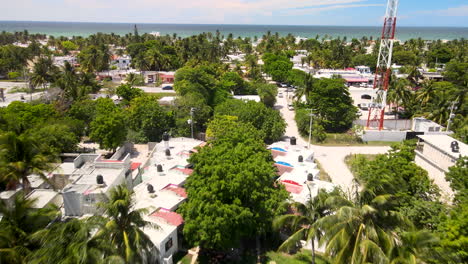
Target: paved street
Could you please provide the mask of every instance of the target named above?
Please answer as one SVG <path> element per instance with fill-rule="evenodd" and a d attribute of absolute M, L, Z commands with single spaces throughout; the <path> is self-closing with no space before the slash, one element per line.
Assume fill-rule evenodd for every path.
<path fill-rule="evenodd" d="M 391 148 L 387 147 L 372 147 L 368 146 L 358 147 L 354 146 L 346 147 L 330 147 L 311 145 L 311 147 L 315 154 L 316 159 L 320 162 L 324 170 L 328 173 L 331 178 L 333 183 L 338 184 L 346 192 L 352 190 L 353 179 L 354 177 L 346 165 L 344 159 L 347 155 L 354 154 L 381 154 L 386 152 Z M 300 137 L 294 118 L 295 112 L 287 109 L 287 101 L 285 89 L 279 89 L 279 91 L 283 93 L 284 98 L 277 98 L 277 104 L 276 108 L 280 109 L 281 114 L 287 123 L 287 126 L 285 135 L 289 137 L 296 136 L 298 144 L 307 147 L 307 142 Z M 293 93 L 289 93 L 290 97 Z"/>
<path fill-rule="evenodd" d="M 5 101 L 0 100 L 0 107 L 8 106 L 11 102 L 16 101 L 24 101 L 26 102 L 31 100 L 32 97 L 33 101 L 34 100 L 39 98 L 43 93 L 41 92 L 33 93 L 31 97 L 31 94 L 22 92 L 14 93 L 9 93 L 12 89 L 16 87 L 20 88 L 24 88 L 28 87 L 26 82 L 0 82 L 0 88 L 4 88 L 5 90 L 4 91 Z M 21 99 L 22 95 L 24 99 L 24 100 Z"/>

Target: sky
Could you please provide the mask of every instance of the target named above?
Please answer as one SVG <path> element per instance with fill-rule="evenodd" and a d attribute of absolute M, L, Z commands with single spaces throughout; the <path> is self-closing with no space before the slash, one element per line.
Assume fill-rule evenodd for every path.
<path fill-rule="evenodd" d="M 361 26 L 376 26 L 381 24 L 385 11 L 387 0 L 176 0 L 172 1 L 168 0 L 0 0 L 0 20 L 35 21 L 109 22 L 136 23 L 225 24 L 254 24 L 277 25 L 338 25 Z M 447 26 L 468 27 L 468 0 L 400 0 L 398 19 L 399 26 Z"/>

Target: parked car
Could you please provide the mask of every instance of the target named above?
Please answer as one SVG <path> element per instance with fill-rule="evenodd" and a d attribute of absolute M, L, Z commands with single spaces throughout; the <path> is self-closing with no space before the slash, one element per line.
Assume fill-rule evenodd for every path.
<path fill-rule="evenodd" d="M 283 93 L 281 91 L 279 94 L 278 92 L 278 97 L 281 98 L 283 98 Z"/>
<path fill-rule="evenodd" d="M 162 87 L 162 90 L 173 90 L 173 87 L 169 85 Z"/>
<path fill-rule="evenodd" d="M 358 107 L 362 110 L 368 110 L 369 108 L 369 104 L 365 103 L 361 103 L 363 104 L 358 104 Z"/>
<path fill-rule="evenodd" d="M 294 109 L 294 108 L 293 104 L 288 104 L 288 110 L 293 111 Z"/>
<path fill-rule="evenodd" d="M 367 94 L 363 94 L 361 97 L 361 99 L 368 99 L 369 100 L 373 98 L 371 96 Z"/>

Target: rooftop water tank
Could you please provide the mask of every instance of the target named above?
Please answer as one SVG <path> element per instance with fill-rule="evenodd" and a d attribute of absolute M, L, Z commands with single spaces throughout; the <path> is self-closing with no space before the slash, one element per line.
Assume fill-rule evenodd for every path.
<path fill-rule="evenodd" d="M 101 184 L 100 185 L 104 184 L 104 180 L 102 175 L 97 175 L 96 180 L 97 184 Z"/>
<path fill-rule="evenodd" d="M 292 145 L 296 145 L 297 144 L 296 139 L 295 137 L 291 137 L 290 140 L 290 144 Z"/>
<path fill-rule="evenodd" d="M 304 156 L 300 155 L 298 157 L 298 162 L 302 162 L 301 163 L 303 162 L 303 157 Z"/>
<path fill-rule="evenodd" d="M 157 167 L 157 172 L 163 172 L 163 169 L 161 164 L 158 164 Z"/>
<path fill-rule="evenodd" d="M 307 181 L 313 181 L 314 179 L 313 178 L 313 174 L 311 173 L 310 172 L 307 176 Z"/>
<path fill-rule="evenodd" d="M 154 189 L 153 185 L 149 184 L 148 183 L 147 188 L 148 192 L 150 193 L 154 193 L 155 192 Z"/>

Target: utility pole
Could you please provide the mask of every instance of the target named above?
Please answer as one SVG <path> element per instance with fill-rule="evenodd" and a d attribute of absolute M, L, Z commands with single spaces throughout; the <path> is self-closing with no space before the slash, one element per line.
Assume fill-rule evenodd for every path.
<path fill-rule="evenodd" d="M 312 122 L 313 118 L 315 115 L 313 114 L 313 110 L 315 109 L 307 109 L 310 110 L 310 115 L 309 113 L 310 119 L 309 135 L 308 146 L 307 148 L 310 149 L 310 145 L 312 133 Z"/>
<path fill-rule="evenodd" d="M 449 131 L 452 120 L 455 116 L 456 115 L 452 112 L 458 108 L 454 105 L 458 102 L 454 101 L 453 101 L 451 106 L 450 109 L 450 115 L 447 123 L 447 127 L 446 131 L 448 132 Z"/>
<path fill-rule="evenodd" d="M 190 120 L 191 128 L 191 137 L 194 138 L 194 128 L 193 123 L 194 125 L 193 115 L 195 110 L 196 109 L 192 107 L 190 110 L 190 114 L 191 118 Z"/>

